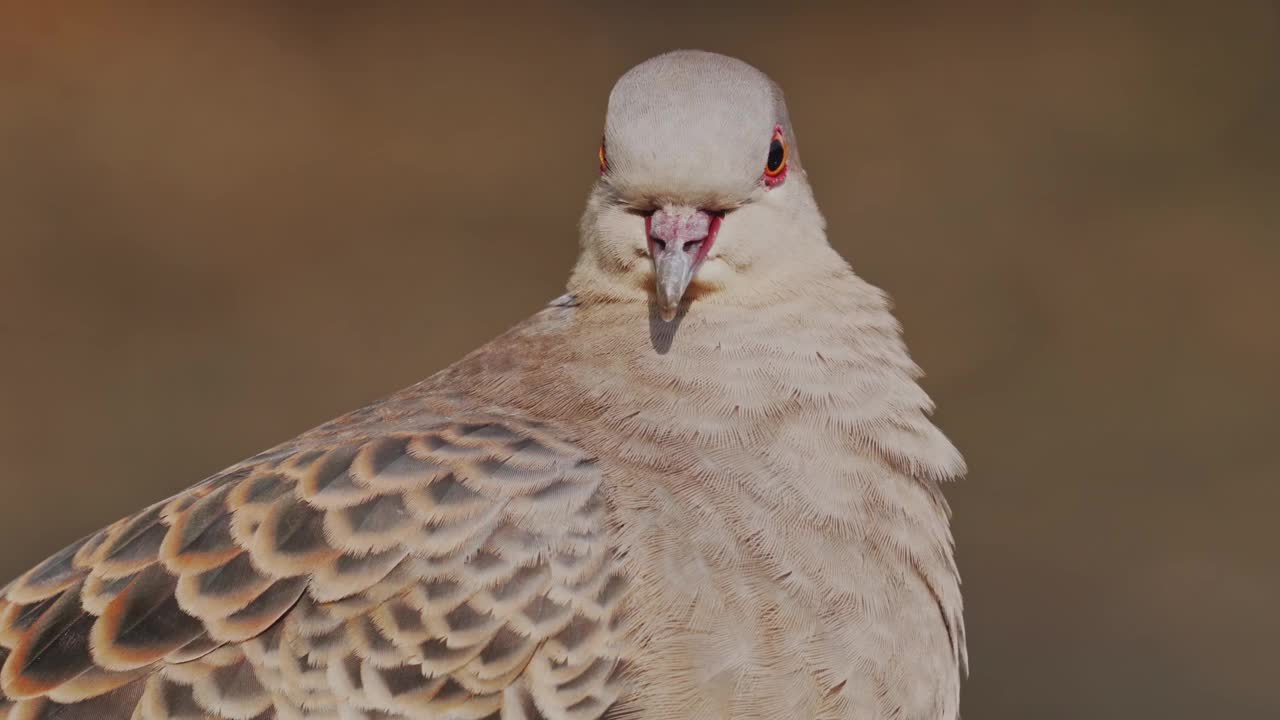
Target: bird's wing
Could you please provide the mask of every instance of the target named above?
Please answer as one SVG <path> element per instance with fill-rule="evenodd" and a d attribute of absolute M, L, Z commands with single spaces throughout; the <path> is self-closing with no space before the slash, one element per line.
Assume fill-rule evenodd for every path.
<path fill-rule="evenodd" d="M 606 546 L 600 472 L 590 457 L 537 424 L 503 416 L 434 421 L 408 430 L 356 428 L 302 439 L 221 473 L 172 498 L 128 517 L 56 554 L 7 586 L 0 597 L 0 719 L 233 718 L 594 718 L 616 698 L 619 668 L 614 637 L 621 584 Z"/>

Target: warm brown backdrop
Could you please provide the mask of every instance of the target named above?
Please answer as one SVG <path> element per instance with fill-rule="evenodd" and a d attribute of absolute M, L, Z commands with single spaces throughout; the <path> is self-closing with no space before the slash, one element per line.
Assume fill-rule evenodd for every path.
<path fill-rule="evenodd" d="M 970 458 L 971 477 L 952 490 L 974 664 L 963 702 L 968 719 L 1280 717 L 1280 570 L 1276 559 L 1280 432 L 1280 12 L 1274 2 L 1151 3 L 1149 10 L 1079 4 L 864 3 L 820 11 L 771 2 L 690 10 L 669 2 L 556 5 L 481 15 L 481 5 L 268 2 L 206 3 L 162 11 L 13 1 L 0 11 L 0 573 L 7 578 L 76 537 L 255 451 L 438 369 L 558 294 L 575 250 L 576 219 L 593 174 L 604 99 L 612 80 L 633 63 L 667 48 L 698 46 L 738 55 L 769 71 L 788 91 L 806 160 L 836 244 L 862 274 L 891 291 L 946 428 Z"/>

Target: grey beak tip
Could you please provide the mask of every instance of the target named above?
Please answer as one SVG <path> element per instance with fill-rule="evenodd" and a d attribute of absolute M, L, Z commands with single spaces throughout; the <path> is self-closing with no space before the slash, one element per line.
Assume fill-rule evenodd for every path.
<path fill-rule="evenodd" d="M 664 321 L 671 321 L 676 315 L 681 302 L 696 269 L 692 258 L 688 253 L 677 251 L 660 253 L 654 258 L 655 276 L 655 294 L 660 315 Z"/>

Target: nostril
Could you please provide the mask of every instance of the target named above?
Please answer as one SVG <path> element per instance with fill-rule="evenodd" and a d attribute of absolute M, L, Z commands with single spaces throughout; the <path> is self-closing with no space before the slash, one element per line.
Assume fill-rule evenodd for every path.
<path fill-rule="evenodd" d="M 688 241 L 683 244 L 682 248 L 685 253 L 695 252 L 702 244 L 702 240 L 691 240 L 693 241 Z"/>
<path fill-rule="evenodd" d="M 666 243 L 664 240 L 657 238 L 650 238 L 657 250 L 662 251 L 666 251 Z"/>

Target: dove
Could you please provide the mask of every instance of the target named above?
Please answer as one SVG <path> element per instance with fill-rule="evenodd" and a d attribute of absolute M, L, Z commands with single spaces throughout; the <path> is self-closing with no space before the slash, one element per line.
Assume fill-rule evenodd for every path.
<path fill-rule="evenodd" d="M 705 51 L 674 51 L 625 72 L 609 96 L 596 180 L 579 227 L 580 254 L 561 297 L 440 373 L 212 475 L 65 548 L 0 591 L 0 719 L 270 720 L 836 718 L 954 719 L 967 660 L 959 581 L 943 486 L 966 470 L 960 454 L 930 419 L 932 408 L 883 292 L 859 278 L 828 242 L 780 88 L 748 63 Z"/>

